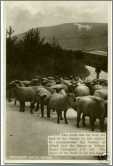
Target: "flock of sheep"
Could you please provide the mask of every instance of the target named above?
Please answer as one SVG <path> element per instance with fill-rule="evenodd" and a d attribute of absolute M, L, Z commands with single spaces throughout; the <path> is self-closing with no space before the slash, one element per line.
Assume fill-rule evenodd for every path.
<path fill-rule="evenodd" d="M 56 111 L 57 115 L 57 123 L 59 123 L 63 119 L 62 114 L 64 111 L 64 120 L 66 124 L 68 123 L 67 116 L 66 118 L 66 113 L 69 108 L 73 108 L 77 113 L 77 127 L 79 127 L 80 120 L 82 119 L 82 123 L 84 127 L 85 125 L 85 117 L 88 116 L 90 121 L 90 125 L 92 132 L 95 128 L 95 123 L 96 119 L 99 119 L 100 129 L 102 132 L 104 129 L 104 120 L 106 116 L 107 118 L 107 94 L 108 96 L 107 87 L 107 80 L 101 79 L 96 79 L 91 81 L 89 80 L 82 80 L 79 78 L 75 78 L 71 76 L 66 78 L 60 77 L 52 77 L 54 76 L 42 77 L 36 76 L 36 78 L 35 78 L 30 81 L 25 81 L 15 80 L 9 83 L 8 88 L 8 99 L 10 102 L 11 98 L 15 98 L 15 101 L 18 100 L 20 104 L 20 111 L 23 112 L 25 111 L 25 102 L 30 102 L 30 112 L 33 113 L 33 111 L 34 107 L 37 111 L 41 107 L 41 116 L 44 117 L 45 108 L 44 110 L 45 105 L 47 108 L 47 118 L 50 118 L 51 112 L 52 111 Z"/>

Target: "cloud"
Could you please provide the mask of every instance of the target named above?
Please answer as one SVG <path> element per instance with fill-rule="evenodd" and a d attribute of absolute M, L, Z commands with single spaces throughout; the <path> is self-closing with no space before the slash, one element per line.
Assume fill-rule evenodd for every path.
<path fill-rule="evenodd" d="M 13 26 L 17 34 L 25 31 L 33 27 L 45 26 L 49 26 L 63 23 L 68 22 L 107 22 L 108 20 L 108 8 L 110 4 L 109 2 L 105 1 L 78 1 L 29 1 L 8 1 L 5 3 L 6 13 L 6 22 L 8 27 L 9 25 Z"/>
<path fill-rule="evenodd" d="M 42 13 L 40 12 L 36 13 L 35 15 L 31 14 L 31 13 L 28 9 L 24 9 L 16 8 L 15 9 L 11 14 L 7 16 L 7 26 L 12 25 L 10 26 L 14 26 L 13 27 L 17 33 L 23 32 L 33 27 L 36 27 L 42 24 L 43 20 L 42 18 L 44 17 Z"/>

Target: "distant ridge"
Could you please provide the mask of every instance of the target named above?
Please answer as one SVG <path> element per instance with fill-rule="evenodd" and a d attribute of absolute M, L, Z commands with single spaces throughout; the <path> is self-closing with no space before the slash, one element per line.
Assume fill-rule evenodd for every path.
<path fill-rule="evenodd" d="M 41 37 L 45 37 L 46 41 L 47 41 L 50 43 L 52 42 L 53 38 L 55 38 L 57 42 L 61 45 L 61 47 L 65 49 L 80 50 L 96 49 L 99 50 L 107 50 L 108 46 L 108 24 L 106 23 L 65 23 L 63 24 L 57 25 L 45 27 L 40 27 L 38 28 L 40 32 Z M 25 34 L 26 33 L 24 33 L 16 35 L 18 39 L 19 40 L 23 38 Z"/>

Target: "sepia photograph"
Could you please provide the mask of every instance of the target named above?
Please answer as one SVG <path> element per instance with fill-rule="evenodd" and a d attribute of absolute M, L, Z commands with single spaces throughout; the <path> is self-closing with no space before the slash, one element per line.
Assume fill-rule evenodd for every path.
<path fill-rule="evenodd" d="M 111 163 L 112 133 L 112 39 L 112 1 L 6 1 L 2 3 L 2 26 L 1 30 L 2 36 L 2 51 L 1 55 L 2 61 L 2 67 L 1 74 L 2 78 L 1 89 L 1 101 L 2 105 L 1 110 L 2 117 L 1 126 L 2 132 L 1 136 L 2 142 L 2 160 L 4 164 L 15 163 L 103 163 L 107 164 Z"/>

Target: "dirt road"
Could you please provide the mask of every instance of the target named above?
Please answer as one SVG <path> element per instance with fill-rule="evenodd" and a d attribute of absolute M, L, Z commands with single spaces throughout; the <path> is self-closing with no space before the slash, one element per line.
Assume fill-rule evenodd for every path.
<path fill-rule="evenodd" d="M 74 110 L 70 109 L 68 110 L 67 115 L 69 124 L 64 124 L 64 120 L 61 121 L 61 125 L 56 123 L 57 119 L 57 116 L 55 112 L 52 112 L 51 118 L 49 121 L 46 117 L 46 111 L 45 114 L 45 118 L 41 118 L 40 115 L 40 109 L 38 112 L 34 112 L 34 114 L 30 114 L 29 110 L 29 106 L 27 105 L 25 112 L 19 112 L 19 105 L 15 106 L 13 102 L 9 103 L 7 103 L 7 107 L 6 116 L 7 116 L 6 123 L 6 150 L 7 158 L 10 158 L 10 156 L 38 156 L 38 159 L 44 158 L 40 156 L 46 156 L 48 155 L 48 136 L 53 135 L 58 135 L 61 133 L 68 131 L 73 131 L 77 132 L 86 131 L 93 132 L 88 128 L 90 127 L 84 128 L 82 126 L 78 129 L 76 126 L 76 113 Z M 66 157 L 61 157 L 61 159 L 73 159 L 73 157 L 70 158 Z M 78 159 L 78 157 L 74 157 L 74 159 Z M 90 159 L 94 159 L 95 158 L 89 157 Z M 96 130 L 98 133 L 98 128 Z M 88 119 L 87 122 L 88 124 Z"/>

